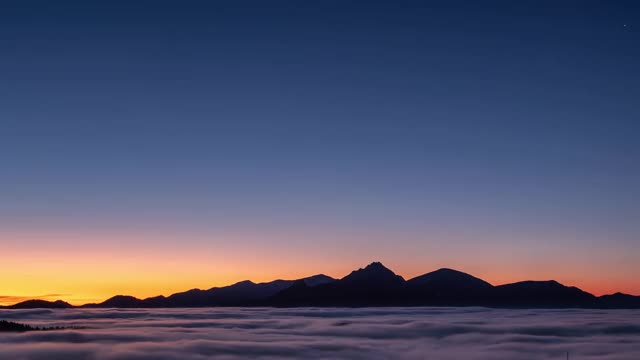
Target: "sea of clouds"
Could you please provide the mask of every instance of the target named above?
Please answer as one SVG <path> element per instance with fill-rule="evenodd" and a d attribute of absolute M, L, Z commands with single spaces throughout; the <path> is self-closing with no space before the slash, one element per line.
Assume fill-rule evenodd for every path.
<path fill-rule="evenodd" d="M 567 351 L 571 359 L 581 360 L 598 359 L 640 359 L 640 310 L 517 310 L 474 308 L 394 308 L 340 309 L 302 308 L 296 309 L 252 308 L 201 308 L 197 309 L 134 309 L 0 310 L 0 319 L 40 326 L 65 326 L 71 329 L 20 333 L 0 333 L 0 359 L 41 359 L 46 360 L 67 359 L 246 359 L 488 359 L 521 360 L 566 359 Z"/>

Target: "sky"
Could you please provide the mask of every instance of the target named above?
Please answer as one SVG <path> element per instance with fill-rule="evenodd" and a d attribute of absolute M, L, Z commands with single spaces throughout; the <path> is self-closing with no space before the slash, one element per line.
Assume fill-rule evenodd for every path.
<path fill-rule="evenodd" d="M 264 281 L 323 273 L 338 277 L 378 259 L 405 278 L 448 266 L 499 284 L 528 279 L 553 279 L 598 294 L 620 291 L 640 295 L 640 121 L 640 3 L 633 1 L 242 1 L 1 1 L 0 7 L 0 303 L 35 297 L 64 299 L 77 304 L 125 294 L 142 297 L 223 285 L 246 279 Z"/>

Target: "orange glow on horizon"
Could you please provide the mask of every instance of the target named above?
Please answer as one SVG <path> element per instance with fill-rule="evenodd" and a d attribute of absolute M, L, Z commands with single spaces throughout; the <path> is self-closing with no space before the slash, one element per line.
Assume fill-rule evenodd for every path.
<path fill-rule="evenodd" d="M 205 289 L 232 284 L 236 282 L 249 279 L 255 282 L 263 282 L 279 279 L 294 279 L 324 273 L 335 278 L 340 278 L 347 275 L 349 271 L 341 273 L 317 271 L 304 272 L 296 271 L 269 273 L 259 269 L 245 269 L 241 272 L 235 273 L 228 269 L 218 268 L 218 273 L 214 276 L 214 269 L 208 265 L 181 263 L 150 271 L 141 271 L 136 267 L 150 264 L 141 262 L 137 263 L 129 263 L 101 266 L 99 270 L 87 271 L 81 270 L 87 264 L 78 264 L 70 266 L 64 271 L 49 272 L 42 268 L 35 268 L 27 272 L 3 272 L 6 276 L 3 280 L 3 290 L 0 299 L 0 305 L 9 305 L 29 299 L 63 300 L 75 305 L 103 301 L 115 295 L 130 295 L 140 298 L 171 294 L 195 288 Z M 635 294 L 640 293 L 640 288 L 629 289 L 624 281 L 607 285 L 585 282 L 574 282 L 556 278 L 556 280 L 568 286 L 576 286 L 595 295 L 603 295 L 620 291 Z M 506 275 L 494 275 L 487 274 L 470 273 L 495 285 L 525 280 L 547 280 L 551 279 L 512 274 Z M 424 269 L 422 273 L 411 274 L 386 266 L 408 279 L 437 269 Z M 367 264 L 361 264 L 352 267 L 356 269 Z M 178 272 L 177 267 L 187 267 Z"/>
<path fill-rule="evenodd" d="M 99 237 L 94 234 L 48 234 L 0 233 L 0 241 L 3 245 L 3 261 L 0 265 L 0 304 L 9 305 L 30 298 L 67 301 L 74 305 L 103 301 L 115 295 L 131 295 L 140 298 L 170 294 L 196 288 L 207 289 L 249 279 L 255 282 L 264 282 L 279 279 L 295 279 L 322 273 L 338 279 L 373 261 L 379 261 L 398 274 L 408 279 L 443 267 L 447 267 L 468 273 L 496 285 L 525 280 L 556 280 L 568 286 L 575 286 L 597 295 L 621 292 L 640 295 L 640 281 L 632 276 L 635 263 L 631 257 L 617 261 L 615 267 L 578 257 L 571 261 L 561 258 L 545 257 L 546 266 L 539 266 L 535 260 L 539 258 L 526 253 L 518 257 L 506 257 L 476 252 L 460 252 L 458 248 L 439 247 L 437 251 L 426 248 L 419 251 L 402 245 L 383 242 L 367 248 L 367 253 L 362 252 L 363 239 L 349 239 L 355 246 L 339 246 L 344 239 L 335 235 L 335 246 L 310 247 L 310 239 L 296 247 L 278 244 L 279 238 L 275 236 L 244 234 L 207 235 L 205 240 L 196 240 L 184 248 L 176 239 L 176 234 L 146 234 L 104 234 Z M 35 241 L 41 242 L 38 247 L 27 245 Z M 265 239 L 257 245 L 254 238 Z M 609 268 L 609 272 L 602 272 L 602 268 Z M 92 242 L 82 241 L 90 237 Z M 396 252 L 389 251 L 391 245 Z"/>

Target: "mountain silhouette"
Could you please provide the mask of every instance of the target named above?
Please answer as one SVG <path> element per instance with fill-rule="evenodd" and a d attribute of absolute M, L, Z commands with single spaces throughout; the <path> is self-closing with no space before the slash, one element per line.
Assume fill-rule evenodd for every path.
<path fill-rule="evenodd" d="M 326 275 L 322 274 L 318 274 L 313 276 L 302 279 L 303 282 L 308 286 L 312 287 L 328 283 L 335 281 L 335 279 Z"/>
<path fill-rule="evenodd" d="M 117 295 L 99 304 L 103 307 L 124 308 L 138 307 L 142 307 L 141 300 L 132 296 L 121 295 Z M 95 304 L 89 304 L 84 307 L 94 307 L 90 305 L 95 305 Z M 97 305 L 95 307 L 99 307 Z"/>
<path fill-rule="evenodd" d="M 403 284 L 405 281 L 401 276 L 397 275 L 392 271 L 387 268 L 380 262 L 374 262 L 363 268 L 353 271 L 348 275 L 341 279 L 338 284 L 344 286 L 352 285 L 362 287 L 370 287 L 374 288 L 390 286 L 395 286 Z"/>
<path fill-rule="evenodd" d="M 160 296 L 144 299 L 140 299 L 130 296 L 117 295 L 99 304 L 88 304 L 83 306 L 88 307 L 140 308 L 151 307 L 195 307 L 218 306 L 248 306 L 258 304 L 259 300 L 268 298 L 300 281 L 311 287 L 331 282 L 336 280 L 328 276 L 321 274 L 297 280 L 278 280 L 262 283 L 256 283 L 246 280 L 224 287 L 215 287 L 207 290 L 195 289 L 173 294 L 168 297 Z"/>
<path fill-rule="evenodd" d="M 70 308 L 74 306 L 66 302 L 59 300 L 53 302 L 44 300 L 27 300 L 10 306 L 4 307 L 11 309 L 19 309 L 42 308 L 46 308 L 57 309 Z"/>
<path fill-rule="evenodd" d="M 270 305 L 281 306 L 378 306 L 391 305 L 396 302 L 397 294 L 402 292 L 405 282 L 402 277 L 394 273 L 379 262 L 374 262 L 365 267 L 354 271 L 340 280 L 312 287 L 300 282 L 281 292 L 265 302 Z"/>
<path fill-rule="evenodd" d="M 596 301 L 596 297 L 589 293 L 585 292 L 578 288 L 566 286 L 552 280 L 548 281 L 526 281 L 498 286 L 494 288 L 491 301 L 492 305 L 512 306 L 531 307 L 529 306 L 542 307 L 559 307 L 586 306 L 592 304 Z"/>
<path fill-rule="evenodd" d="M 618 292 L 610 295 L 604 295 L 598 298 L 599 307 L 604 308 L 633 308 L 640 309 L 640 296 L 635 296 L 622 293 Z"/>
<path fill-rule="evenodd" d="M 225 287 L 213 288 L 206 290 L 193 289 L 186 292 L 171 295 L 166 299 L 168 306 L 210 306 L 215 305 L 219 306 L 232 305 L 250 305 L 253 300 L 271 296 L 284 289 L 292 285 L 294 281 L 286 280 L 277 280 L 266 283 L 253 283 L 252 281 L 246 280 Z"/>
<path fill-rule="evenodd" d="M 619 293 L 597 297 L 576 287 L 566 286 L 555 281 L 525 281 L 496 286 L 474 276 L 452 269 L 444 268 L 418 276 L 407 281 L 379 262 L 374 262 L 337 280 L 322 274 L 295 280 L 275 280 L 270 282 L 256 283 L 246 280 L 228 286 L 211 288 L 207 290 L 193 289 L 168 296 L 159 296 L 140 299 L 125 295 L 117 295 L 99 304 L 86 304 L 81 307 L 106 308 L 143 308 L 233 306 L 363 306 L 465 306 L 555 308 L 580 307 L 587 308 L 640 308 L 640 297 Z M 61 301 L 28 300 L 5 308 L 21 309 L 30 308 L 71 308 L 71 304 Z"/>
<path fill-rule="evenodd" d="M 413 278 L 407 281 L 406 295 L 409 303 L 437 305 L 475 305 L 487 302 L 491 295 L 493 287 L 490 283 L 465 273 L 447 268 L 444 268 Z"/>

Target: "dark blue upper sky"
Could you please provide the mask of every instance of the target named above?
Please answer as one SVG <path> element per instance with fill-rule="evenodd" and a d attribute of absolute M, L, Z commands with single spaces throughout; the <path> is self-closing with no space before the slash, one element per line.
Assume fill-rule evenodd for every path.
<path fill-rule="evenodd" d="M 324 230 L 328 236 L 356 231 L 366 238 L 369 232 L 400 244 L 396 259 L 403 259 L 402 251 L 438 248 L 437 235 L 450 234 L 462 247 L 489 238 L 498 239 L 506 254 L 529 251 L 545 241 L 566 242 L 566 248 L 614 248 L 615 256 L 639 255 L 640 213 L 640 2 L 628 1 L 2 1 L 0 11 L 0 230 L 79 228 L 197 229 L 205 233 L 224 227 L 226 233 L 252 226 L 272 232 L 270 239 L 295 227 L 298 240 L 282 240 L 281 247 L 310 246 L 304 235 Z"/>

